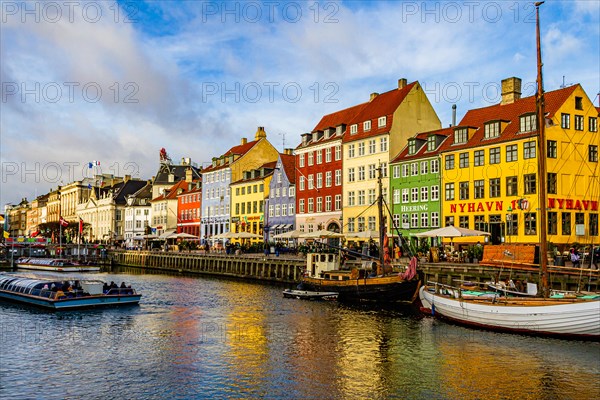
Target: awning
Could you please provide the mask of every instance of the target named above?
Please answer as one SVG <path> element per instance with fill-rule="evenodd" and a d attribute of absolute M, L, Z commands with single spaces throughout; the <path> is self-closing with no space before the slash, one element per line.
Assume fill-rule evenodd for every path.
<path fill-rule="evenodd" d="M 277 224 L 275 225 L 272 226 L 272 228 L 271 226 L 269 230 L 272 231 L 279 229 L 280 229 L 281 225 Z"/>
<path fill-rule="evenodd" d="M 287 229 L 285 230 L 292 228 L 293 225 L 291 224 L 286 224 L 282 226 L 281 229 Z"/>

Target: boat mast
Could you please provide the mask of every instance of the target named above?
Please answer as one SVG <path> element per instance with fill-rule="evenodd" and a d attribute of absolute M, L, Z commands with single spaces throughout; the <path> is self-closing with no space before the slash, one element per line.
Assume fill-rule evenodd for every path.
<path fill-rule="evenodd" d="M 538 128 L 538 168 L 539 208 L 540 212 L 539 221 L 540 242 L 539 249 L 542 295 L 547 298 L 549 294 L 548 281 L 547 254 L 547 218 L 546 181 L 547 174 L 546 159 L 545 117 L 545 112 L 544 95 L 542 73 L 542 65 L 539 14 L 539 8 L 545 1 L 535 2 L 536 12 L 536 36 L 537 58 L 537 81 L 536 104 L 536 116 Z"/>
<path fill-rule="evenodd" d="M 384 260 L 384 238 L 385 232 L 383 206 L 382 181 L 382 169 L 383 167 L 380 163 L 378 174 L 378 190 L 379 190 L 377 203 L 378 207 L 379 233 L 379 257 L 380 265 L 383 272 Z"/>

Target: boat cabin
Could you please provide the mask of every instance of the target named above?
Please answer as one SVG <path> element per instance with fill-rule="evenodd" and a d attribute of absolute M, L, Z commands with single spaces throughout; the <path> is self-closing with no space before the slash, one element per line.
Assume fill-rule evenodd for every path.
<path fill-rule="evenodd" d="M 346 280 L 367 278 L 377 267 L 377 263 L 370 260 L 362 262 L 361 266 L 340 265 L 340 258 L 338 254 L 330 253 L 309 253 L 307 256 L 307 262 L 306 277 L 319 278 L 331 280 Z"/>

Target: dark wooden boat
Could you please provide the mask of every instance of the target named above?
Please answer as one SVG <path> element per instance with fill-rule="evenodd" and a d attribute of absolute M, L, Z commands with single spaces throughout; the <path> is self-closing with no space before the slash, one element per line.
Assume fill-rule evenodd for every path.
<path fill-rule="evenodd" d="M 301 290 L 297 290 L 287 289 L 283 291 L 283 296 L 287 298 L 291 298 L 307 300 L 335 300 L 339 297 L 337 292 L 320 292 Z"/>

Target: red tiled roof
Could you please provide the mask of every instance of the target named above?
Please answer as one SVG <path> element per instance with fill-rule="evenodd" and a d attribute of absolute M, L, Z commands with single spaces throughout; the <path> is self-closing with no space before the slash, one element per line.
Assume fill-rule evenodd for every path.
<path fill-rule="evenodd" d="M 394 89 L 378 95 L 372 100 L 358 113 L 348 122 L 348 125 L 358 124 L 358 129 L 356 134 L 351 135 L 348 128 L 343 138 L 344 143 L 365 138 L 389 132 L 391 126 L 393 121 L 393 114 L 417 83 L 413 82 L 400 89 Z M 386 115 L 386 126 L 378 127 L 377 119 Z M 371 129 L 366 132 L 363 129 L 363 122 L 371 120 Z"/>
<path fill-rule="evenodd" d="M 248 152 L 258 141 L 252 141 L 245 144 L 241 144 L 230 148 L 227 152 L 222 155 L 225 157 L 223 165 L 219 165 L 213 166 L 211 165 L 203 169 L 202 172 L 203 173 L 215 171 L 229 166 L 229 162 L 226 156 L 233 155 L 238 155 L 242 156 Z"/>
<path fill-rule="evenodd" d="M 347 125 L 351 119 L 365 107 L 368 103 L 365 102 L 330 114 L 323 116 L 319 122 L 312 131 L 313 132 L 322 131 L 328 128 L 335 128 L 340 125 L 345 124 Z M 295 148 L 306 147 L 310 147 L 310 146 L 323 143 L 337 139 L 341 137 L 333 133 L 329 138 L 325 138 L 325 136 L 318 140 L 311 140 L 305 147 L 301 144 Z"/>
<path fill-rule="evenodd" d="M 295 155 L 281 154 L 280 155 L 284 171 L 290 183 L 291 184 L 295 184 L 295 175 L 296 177 L 295 168 Z"/>
<path fill-rule="evenodd" d="M 185 180 L 181 180 L 170 187 L 166 193 L 158 196 L 150 201 L 153 202 L 163 200 L 176 199 L 178 195 L 178 190 L 183 188 L 182 194 L 187 192 L 189 185 Z M 193 183 L 197 182 L 199 180 L 194 180 Z"/>
<path fill-rule="evenodd" d="M 469 110 L 458 125 L 458 127 L 464 127 L 466 126 L 478 128 L 466 143 L 458 144 L 454 144 L 454 133 L 444 143 L 439 151 L 450 151 L 458 149 L 469 148 L 475 146 L 493 144 L 513 140 L 517 138 L 524 138 L 537 135 L 537 131 L 523 133 L 519 133 L 520 127 L 519 116 L 526 114 L 536 112 L 536 100 L 534 95 L 517 100 L 512 103 L 503 105 L 498 104 L 482 108 Z M 549 117 L 553 117 L 558 110 L 579 85 L 574 85 L 568 87 L 545 93 L 545 110 Z M 510 121 L 498 137 L 484 140 L 484 123 L 492 121 L 499 121 L 497 120 Z"/>
<path fill-rule="evenodd" d="M 597 111 L 599 116 L 600 116 L 600 107 L 595 107 Z"/>
<path fill-rule="evenodd" d="M 453 127 L 450 127 L 437 130 L 419 133 L 415 137 L 415 138 L 424 140 L 425 142 L 417 151 L 415 154 L 408 155 L 408 143 L 400 152 L 389 164 L 393 164 L 402 161 L 430 156 L 437 154 L 440 150 L 449 136 L 451 136 L 453 132 Z M 435 150 L 431 151 L 427 151 L 427 138 L 432 135 L 446 136 L 446 138 Z"/>

